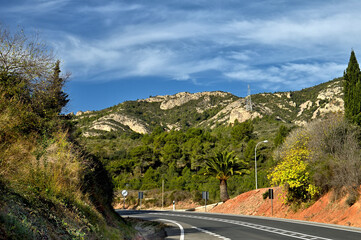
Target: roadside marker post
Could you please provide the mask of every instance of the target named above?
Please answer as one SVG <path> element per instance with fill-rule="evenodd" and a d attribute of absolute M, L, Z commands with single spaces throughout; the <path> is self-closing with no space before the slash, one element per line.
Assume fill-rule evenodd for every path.
<path fill-rule="evenodd" d="M 202 197 L 205 201 L 205 213 L 206 211 L 207 200 L 209 199 L 209 192 L 207 191 L 203 191 L 202 193 Z"/>
<path fill-rule="evenodd" d="M 175 211 L 175 200 L 173 200 L 173 211 Z"/>
<path fill-rule="evenodd" d="M 271 207 L 272 211 L 271 209 L 272 213 L 272 217 L 273 215 L 273 205 L 274 193 L 273 189 L 269 189 L 269 199 L 271 199 Z"/>
<path fill-rule="evenodd" d="M 161 208 L 163 211 L 164 201 L 164 179 L 162 179 L 162 208 Z"/>
<path fill-rule="evenodd" d="M 143 192 L 139 192 L 138 195 L 138 197 L 140 201 L 140 210 L 141 208 L 141 204 L 143 197 Z"/>

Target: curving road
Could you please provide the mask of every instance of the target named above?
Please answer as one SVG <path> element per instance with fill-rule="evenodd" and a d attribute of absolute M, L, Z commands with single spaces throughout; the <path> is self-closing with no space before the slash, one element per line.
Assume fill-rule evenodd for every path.
<path fill-rule="evenodd" d="M 190 240 L 194 239 L 201 240 L 227 240 L 231 239 L 236 240 L 240 239 L 255 240 L 289 240 L 293 239 L 316 240 L 361 240 L 361 228 L 356 228 L 299 221 L 282 219 L 247 216 L 232 215 L 174 211 L 136 211 L 118 210 L 117 212 L 122 216 L 135 217 L 153 221 L 160 221 L 166 223 L 171 226 L 167 231 L 168 236 L 167 239 L 185 239 Z"/>

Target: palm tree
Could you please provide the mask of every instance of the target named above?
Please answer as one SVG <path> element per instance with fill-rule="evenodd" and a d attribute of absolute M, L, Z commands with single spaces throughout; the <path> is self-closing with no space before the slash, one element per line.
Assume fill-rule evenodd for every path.
<path fill-rule="evenodd" d="M 227 187 L 227 180 L 235 174 L 241 174 L 246 172 L 245 168 L 240 165 L 245 163 L 245 162 L 235 157 L 232 152 L 222 151 L 224 152 L 219 153 L 214 157 L 206 161 L 206 172 L 203 174 L 213 176 L 220 180 L 220 197 L 221 201 L 226 202 L 229 198 Z"/>

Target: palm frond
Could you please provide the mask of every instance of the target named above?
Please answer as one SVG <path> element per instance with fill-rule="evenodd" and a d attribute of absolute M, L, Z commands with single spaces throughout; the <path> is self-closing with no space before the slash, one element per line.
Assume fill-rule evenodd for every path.
<path fill-rule="evenodd" d="M 206 161 L 206 171 L 205 175 L 209 175 L 214 176 L 218 179 L 222 180 L 226 180 L 230 177 L 235 174 L 242 174 L 246 172 L 242 171 L 245 168 L 241 165 L 245 165 L 244 161 L 240 161 L 237 157 L 235 157 L 233 152 L 230 152 L 224 151 L 219 153 L 215 156 L 216 157 L 211 158 Z"/>

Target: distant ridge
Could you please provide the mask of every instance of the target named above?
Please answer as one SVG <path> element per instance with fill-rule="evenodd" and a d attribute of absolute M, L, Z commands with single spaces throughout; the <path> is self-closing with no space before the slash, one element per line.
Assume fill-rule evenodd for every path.
<path fill-rule="evenodd" d="M 256 94 L 252 95 L 252 111 L 247 110 L 246 102 L 246 98 L 240 98 L 230 93 L 221 91 L 192 93 L 186 92 L 181 92 L 174 95 L 156 96 L 135 101 L 127 101 L 106 109 L 98 111 L 77 112 L 75 120 L 84 137 L 97 136 L 110 132 L 133 132 L 142 134 L 152 132 L 155 128 L 160 126 L 166 130 L 176 130 L 185 129 L 191 127 L 214 128 L 220 125 L 232 124 L 236 120 L 240 122 L 255 118 L 262 118 L 266 116 L 276 119 L 282 122 L 298 125 L 302 125 L 314 119 L 320 118 L 332 112 L 344 112 L 344 107 L 342 85 L 342 79 L 338 78 L 328 82 L 309 88 L 298 91 Z"/>

